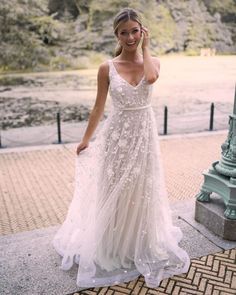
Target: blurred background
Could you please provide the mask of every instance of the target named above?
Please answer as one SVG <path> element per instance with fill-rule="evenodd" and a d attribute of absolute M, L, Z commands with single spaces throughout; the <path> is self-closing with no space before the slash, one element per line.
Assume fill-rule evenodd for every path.
<path fill-rule="evenodd" d="M 153 95 L 153 107 L 156 114 L 160 134 L 177 134 L 227 129 L 228 125 L 228 115 L 232 113 L 235 87 L 236 67 L 236 0 L 178 0 L 155 0 L 124 1 L 110 0 L 36 0 L 1 0 L 0 7 L 0 147 L 7 147 L 77 141 L 82 137 L 88 118 L 96 97 L 96 77 L 99 64 L 112 57 L 116 43 L 112 28 L 113 16 L 121 9 L 128 6 L 136 9 L 143 15 L 143 24 L 149 28 L 151 37 L 151 53 L 159 57 L 161 64 L 161 74 L 154 86 Z M 104 117 L 108 115 L 111 101 L 108 95 Z"/>

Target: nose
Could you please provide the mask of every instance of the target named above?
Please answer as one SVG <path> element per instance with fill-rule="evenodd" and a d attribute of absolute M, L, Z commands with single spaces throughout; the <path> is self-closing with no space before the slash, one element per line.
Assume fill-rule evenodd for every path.
<path fill-rule="evenodd" d="M 132 40 L 131 41 L 135 38 L 134 37 L 132 33 L 128 33 L 128 40 Z"/>

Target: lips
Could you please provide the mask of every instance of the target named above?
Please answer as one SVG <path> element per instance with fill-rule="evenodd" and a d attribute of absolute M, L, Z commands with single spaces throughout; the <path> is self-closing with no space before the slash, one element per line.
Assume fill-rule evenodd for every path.
<path fill-rule="evenodd" d="M 127 43 L 126 42 L 127 46 L 132 46 L 136 44 L 136 42 L 132 42 L 134 43 Z"/>

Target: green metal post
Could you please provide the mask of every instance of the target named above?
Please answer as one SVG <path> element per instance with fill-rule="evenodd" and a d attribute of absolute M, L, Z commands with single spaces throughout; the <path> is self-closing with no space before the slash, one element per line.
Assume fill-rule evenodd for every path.
<path fill-rule="evenodd" d="M 225 141 L 221 146 L 222 152 L 222 156 L 220 161 L 217 161 L 212 164 L 212 168 L 208 171 L 203 173 L 204 177 L 204 182 L 201 189 L 200 193 L 196 196 L 198 201 L 205 202 L 210 202 L 210 196 L 212 192 L 217 193 L 223 200 L 226 207 L 224 214 L 225 218 L 236 220 L 236 86 L 235 88 L 234 101 L 233 114 L 229 116 L 229 130 L 228 135 Z"/>

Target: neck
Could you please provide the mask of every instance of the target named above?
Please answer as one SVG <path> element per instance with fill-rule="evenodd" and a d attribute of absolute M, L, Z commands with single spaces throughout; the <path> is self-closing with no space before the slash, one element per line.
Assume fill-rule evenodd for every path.
<path fill-rule="evenodd" d="M 122 50 L 121 54 L 120 55 L 120 59 L 132 62 L 135 62 L 140 61 L 140 60 L 142 56 L 137 50 L 134 52 L 130 52 Z"/>

